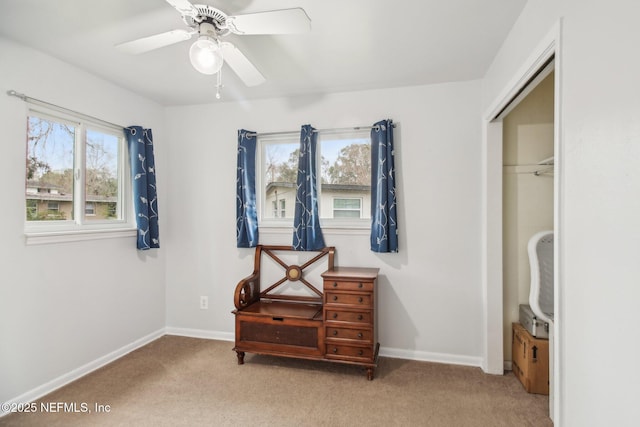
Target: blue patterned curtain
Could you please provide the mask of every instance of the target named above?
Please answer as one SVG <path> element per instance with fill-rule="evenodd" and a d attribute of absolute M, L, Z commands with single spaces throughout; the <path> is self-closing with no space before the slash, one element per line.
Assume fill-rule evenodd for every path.
<path fill-rule="evenodd" d="M 137 249 L 144 250 L 159 247 L 158 206 L 152 131 L 138 126 L 131 126 L 124 129 L 128 145 L 131 170 L 133 195 L 137 229 Z"/>
<path fill-rule="evenodd" d="M 238 133 L 237 169 L 236 192 L 236 223 L 237 247 L 244 248 L 255 247 L 258 243 L 258 228 L 256 198 L 255 175 L 255 169 L 256 139 L 255 133 L 242 129 Z"/>
<path fill-rule="evenodd" d="M 316 250 L 324 247 L 325 245 L 319 219 L 316 179 L 317 170 L 316 166 L 317 160 L 316 156 L 317 150 L 317 132 L 309 125 L 303 125 L 301 131 L 300 147 L 294 220 L 293 246 L 295 250 Z"/>
<path fill-rule="evenodd" d="M 393 137 L 393 122 L 388 119 L 375 123 L 371 133 L 372 168 L 371 175 L 372 184 L 371 207 L 372 224 L 371 229 L 371 250 L 375 252 L 398 252 L 397 218 L 396 207 L 395 175 Z"/>

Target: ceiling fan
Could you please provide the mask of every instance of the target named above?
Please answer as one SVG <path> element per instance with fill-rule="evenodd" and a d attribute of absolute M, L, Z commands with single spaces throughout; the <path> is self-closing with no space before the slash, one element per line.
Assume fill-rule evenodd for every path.
<path fill-rule="evenodd" d="M 219 40 L 229 34 L 246 35 L 273 34 L 292 34 L 310 31 L 310 20 L 303 8 L 294 8 L 230 16 L 210 5 L 193 4 L 186 0 L 165 0 L 182 15 L 182 19 L 189 29 L 178 29 L 115 45 L 118 50 L 132 54 L 139 54 L 187 40 L 191 39 L 194 35 L 198 35 L 197 39 L 190 48 L 190 60 L 195 69 L 204 74 L 212 75 L 218 73 L 218 87 L 220 84 L 220 69 L 225 62 L 240 78 L 248 86 L 255 86 L 264 82 L 265 78 L 243 53 L 232 44 Z"/>

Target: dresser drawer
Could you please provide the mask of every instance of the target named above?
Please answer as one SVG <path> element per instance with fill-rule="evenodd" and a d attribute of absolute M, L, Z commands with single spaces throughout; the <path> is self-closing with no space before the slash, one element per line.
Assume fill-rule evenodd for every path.
<path fill-rule="evenodd" d="M 359 291 L 365 291 L 369 292 L 373 290 L 374 285 L 373 282 L 367 281 L 356 281 L 324 280 L 324 290 L 327 291 L 332 289 L 336 290 Z"/>
<path fill-rule="evenodd" d="M 373 348 L 370 346 L 366 347 L 362 347 L 342 345 L 326 344 L 326 358 L 337 358 L 344 359 L 348 358 L 361 359 L 365 359 L 369 360 L 373 358 Z"/>
<path fill-rule="evenodd" d="M 345 293 L 326 291 L 325 294 L 325 304 L 344 304 L 360 306 L 369 307 L 372 305 L 372 294 L 370 293 L 355 294 L 349 293 Z"/>
<path fill-rule="evenodd" d="M 326 327 L 326 340 L 342 340 L 340 339 L 348 340 L 354 340 L 361 341 L 364 343 L 371 343 L 373 339 L 373 335 L 372 330 L 368 329 L 357 329 L 334 327 Z"/>
<path fill-rule="evenodd" d="M 326 316 L 325 320 L 331 322 L 331 321 L 342 322 L 353 322 L 360 323 L 371 324 L 372 320 L 372 315 L 371 311 L 347 311 L 326 307 Z"/>

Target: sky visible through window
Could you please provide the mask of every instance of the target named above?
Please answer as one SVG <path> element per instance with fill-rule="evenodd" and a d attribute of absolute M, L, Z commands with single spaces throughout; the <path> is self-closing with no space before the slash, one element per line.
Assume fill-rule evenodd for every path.
<path fill-rule="evenodd" d="M 61 172 L 74 167 L 74 142 L 76 129 L 74 125 L 56 122 L 33 116 L 29 118 L 29 155 L 34 156 L 39 160 L 45 162 L 52 172 Z M 89 129 L 87 133 L 87 166 L 92 167 L 89 163 L 99 161 L 101 166 L 106 167 L 113 176 L 117 174 L 118 137 L 98 131 Z"/>
<path fill-rule="evenodd" d="M 36 117 L 29 117 L 28 122 L 29 135 L 28 136 L 28 145 L 29 155 L 46 164 L 51 171 L 61 172 L 67 169 L 73 169 L 74 159 L 73 151 L 74 145 L 75 126 L 51 121 Z M 34 178 L 38 178 L 38 172 Z"/>
<path fill-rule="evenodd" d="M 321 155 L 332 164 L 335 162 L 339 155 L 341 150 L 345 147 L 354 144 L 368 144 L 371 142 L 367 136 L 362 138 L 345 139 L 339 138 L 341 139 L 322 139 L 320 144 L 321 146 Z"/>
<path fill-rule="evenodd" d="M 370 140 L 367 136 L 362 138 L 344 139 L 323 139 L 319 144 L 321 156 L 331 163 L 335 162 L 339 155 L 342 148 L 352 144 L 369 144 Z M 292 152 L 299 148 L 299 142 L 290 142 L 284 141 L 281 143 L 267 145 L 268 155 L 272 156 L 271 158 L 278 163 L 288 161 L 291 152 Z M 276 147 L 282 147 L 280 149 Z"/>

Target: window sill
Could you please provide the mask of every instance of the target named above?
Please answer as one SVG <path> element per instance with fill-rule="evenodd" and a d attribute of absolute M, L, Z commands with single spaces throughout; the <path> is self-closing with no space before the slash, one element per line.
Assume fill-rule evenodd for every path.
<path fill-rule="evenodd" d="M 369 225 L 365 226 L 355 225 L 346 225 L 343 224 L 339 225 L 326 225 L 320 226 L 324 235 L 369 235 L 371 230 Z M 258 227 L 260 235 L 274 235 L 289 234 L 293 232 L 293 225 L 286 225 L 262 224 Z"/>
<path fill-rule="evenodd" d="M 51 231 L 25 231 L 25 241 L 27 245 L 35 245 L 83 241 L 105 239 L 112 238 L 133 237 L 137 237 L 137 229 L 133 228 L 114 228 L 112 229 L 76 230 L 71 231 L 67 230 Z"/>

